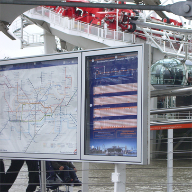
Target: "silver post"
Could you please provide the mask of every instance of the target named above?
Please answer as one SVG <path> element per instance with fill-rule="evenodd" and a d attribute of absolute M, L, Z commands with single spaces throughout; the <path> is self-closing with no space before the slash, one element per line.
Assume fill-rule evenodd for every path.
<path fill-rule="evenodd" d="M 168 129 L 168 146 L 167 157 L 168 155 L 167 162 L 167 192 L 172 192 L 173 190 L 173 129 Z"/>
<path fill-rule="evenodd" d="M 46 192 L 46 168 L 45 161 L 42 161 L 41 159 L 41 192 Z"/>
<path fill-rule="evenodd" d="M 126 165 L 124 164 L 115 164 L 115 173 L 112 173 L 112 182 L 114 182 L 114 192 L 125 192 L 126 190 Z"/>
<path fill-rule="evenodd" d="M 89 179 L 89 163 L 87 162 L 82 162 L 82 191 L 87 192 L 89 192 L 89 185 L 88 187 Z"/>

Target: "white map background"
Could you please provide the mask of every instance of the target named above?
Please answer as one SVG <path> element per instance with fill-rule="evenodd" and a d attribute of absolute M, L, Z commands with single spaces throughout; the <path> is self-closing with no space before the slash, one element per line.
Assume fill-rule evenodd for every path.
<path fill-rule="evenodd" d="M 0 152 L 11 152 L 34 153 L 51 153 L 74 154 L 76 153 L 77 145 L 77 64 L 71 65 L 60 65 L 56 66 L 39 68 L 16 70 L 0 71 L 0 101 L 1 105 L 0 110 Z"/>

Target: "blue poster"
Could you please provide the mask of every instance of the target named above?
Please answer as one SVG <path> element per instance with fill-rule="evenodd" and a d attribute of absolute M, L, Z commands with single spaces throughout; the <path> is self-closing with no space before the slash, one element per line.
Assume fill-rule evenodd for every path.
<path fill-rule="evenodd" d="M 138 83 L 138 52 L 134 50 L 134 52 L 110 54 L 86 57 L 87 80 L 86 91 L 87 102 L 86 105 L 86 139 L 87 140 L 85 152 L 88 155 L 115 156 L 126 156 L 137 157 L 137 103 L 138 99 L 137 95 Z"/>

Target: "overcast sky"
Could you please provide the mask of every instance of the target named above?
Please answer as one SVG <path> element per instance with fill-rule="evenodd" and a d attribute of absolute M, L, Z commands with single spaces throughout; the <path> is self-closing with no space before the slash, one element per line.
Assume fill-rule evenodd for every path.
<path fill-rule="evenodd" d="M 21 49 L 21 44 L 20 40 L 12 40 L 10 39 L 0 31 L 0 59 L 9 58 L 23 57 L 27 56 L 40 55 L 44 54 L 44 48 L 43 46 L 33 47 Z M 38 27 L 34 26 L 30 26 L 28 27 L 28 31 L 29 31 L 37 33 L 43 33 L 43 30 Z M 10 31 L 12 27 L 13 26 L 10 26 Z"/>
<path fill-rule="evenodd" d="M 1 32 L 0 33 L 0 59 L 9 58 L 22 57 L 29 56 L 40 55 L 44 54 L 44 49 L 41 45 L 41 47 L 37 47 L 27 48 L 21 49 L 21 47 L 20 40 L 11 40 L 5 35 Z M 31 26 L 27 28 L 30 32 L 33 31 L 36 33 L 43 33 L 43 32 L 40 28 L 33 26 L 32 28 Z M 162 3 L 166 1 L 165 5 L 166 4 L 172 4 L 173 2 L 184 1 L 186 0 L 171 0 L 165 1 L 167 0 L 161 0 Z M 172 15 L 174 14 L 169 14 L 169 18 L 175 18 L 173 19 L 178 18 L 179 20 L 178 16 Z M 11 30 L 11 25 L 10 28 Z"/>

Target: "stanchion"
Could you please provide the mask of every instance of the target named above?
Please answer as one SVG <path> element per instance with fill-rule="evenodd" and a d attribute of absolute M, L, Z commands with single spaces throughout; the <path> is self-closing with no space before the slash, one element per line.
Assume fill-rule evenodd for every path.
<path fill-rule="evenodd" d="M 173 190 L 173 129 L 168 129 L 168 143 L 167 158 L 167 192 L 172 192 Z"/>
<path fill-rule="evenodd" d="M 46 192 L 46 168 L 45 161 L 42 161 L 41 159 L 41 192 Z"/>
<path fill-rule="evenodd" d="M 126 165 L 124 164 L 115 164 L 115 173 L 112 173 L 112 182 L 114 182 L 114 192 L 125 192 L 126 190 Z"/>

